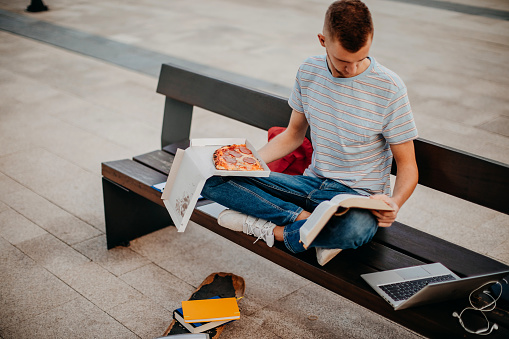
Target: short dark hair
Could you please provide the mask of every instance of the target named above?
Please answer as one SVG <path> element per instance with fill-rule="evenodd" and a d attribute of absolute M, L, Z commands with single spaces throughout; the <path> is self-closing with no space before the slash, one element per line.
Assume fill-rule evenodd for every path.
<path fill-rule="evenodd" d="M 367 42 L 370 37 L 372 37 L 374 30 L 371 14 L 367 6 L 361 0 L 342 0 L 334 2 L 330 5 L 325 15 L 324 28 L 330 36 L 330 38 L 337 40 L 343 48 L 350 52 L 354 53 L 360 50 Z"/>

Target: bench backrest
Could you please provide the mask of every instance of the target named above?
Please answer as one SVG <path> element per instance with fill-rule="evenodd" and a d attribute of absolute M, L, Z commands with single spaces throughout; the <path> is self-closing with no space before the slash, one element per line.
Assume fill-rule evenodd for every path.
<path fill-rule="evenodd" d="M 171 64 L 162 64 L 157 91 L 166 97 L 162 136 L 162 147 L 189 139 L 193 105 L 248 124 L 266 130 L 273 126 L 287 126 L 291 111 L 286 98 L 196 73 Z M 509 191 L 509 169 L 508 165 L 419 138 L 415 142 L 416 157 L 419 169 L 419 184 L 504 213 L 509 215 L 509 204 L 505 194 Z M 397 168 L 393 163 L 392 173 L 396 174 Z"/>

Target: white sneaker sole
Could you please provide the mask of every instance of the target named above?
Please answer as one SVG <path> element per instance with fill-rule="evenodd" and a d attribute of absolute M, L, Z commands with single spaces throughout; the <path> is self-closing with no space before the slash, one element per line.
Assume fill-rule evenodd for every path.
<path fill-rule="evenodd" d="M 322 266 L 326 264 L 342 251 L 342 249 L 332 249 L 318 248 L 317 246 L 316 250 L 317 258 L 318 263 Z"/>

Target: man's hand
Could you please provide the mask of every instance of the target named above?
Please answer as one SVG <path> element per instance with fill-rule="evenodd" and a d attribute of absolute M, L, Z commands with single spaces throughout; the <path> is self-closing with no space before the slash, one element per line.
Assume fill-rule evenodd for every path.
<path fill-rule="evenodd" d="M 390 227 L 395 220 L 400 207 L 395 203 L 393 199 L 385 195 L 379 194 L 377 195 L 370 196 L 370 198 L 375 199 L 381 200 L 388 204 L 388 205 L 394 209 L 394 211 L 381 211 L 373 210 L 372 212 L 378 220 L 378 227 Z"/>

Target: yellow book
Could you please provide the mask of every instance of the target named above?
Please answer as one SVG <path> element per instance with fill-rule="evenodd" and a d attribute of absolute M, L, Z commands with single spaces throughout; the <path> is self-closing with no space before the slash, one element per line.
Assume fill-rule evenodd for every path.
<path fill-rule="evenodd" d="M 187 301 L 182 301 L 182 308 L 185 323 L 204 322 L 227 320 L 235 320 L 240 319 L 240 313 L 236 298 L 221 298 L 219 299 L 191 300 Z"/>

